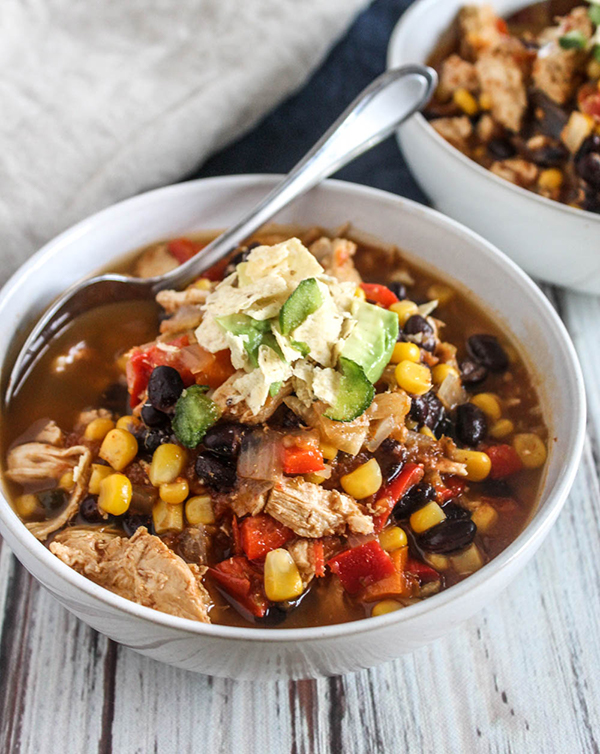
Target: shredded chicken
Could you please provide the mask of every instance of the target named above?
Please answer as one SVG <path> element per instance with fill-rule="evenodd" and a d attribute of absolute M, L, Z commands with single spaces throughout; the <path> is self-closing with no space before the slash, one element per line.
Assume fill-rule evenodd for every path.
<path fill-rule="evenodd" d="M 499 18 L 490 5 L 469 5 L 461 9 L 459 16 L 459 24 L 461 32 L 462 57 L 476 57 L 483 51 L 499 44 L 502 40 L 503 36 L 499 26 Z"/>
<path fill-rule="evenodd" d="M 264 511 L 291 529 L 300 537 L 317 538 L 343 532 L 348 528 L 351 532 L 367 534 L 373 531 L 373 520 L 364 514 L 353 499 L 335 490 L 326 490 L 315 484 L 298 479 L 281 481 L 270 494 Z"/>
<path fill-rule="evenodd" d="M 129 539 L 98 530 L 71 528 L 59 533 L 50 545 L 50 550 L 65 563 L 96 583 L 121 596 L 143 605 L 177 616 L 208 623 L 208 611 L 211 605 L 210 597 L 202 584 L 201 579 L 206 569 L 187 563 L 164 544 L 160 538 L 149 534 L 143 526 Z"/>
<path fill-rule="evenodd" d="M 337 279 L 341 282 L 353 282 L 360 284 L 362 281 L 361 277 L 354 265 L 353 257 L 357 250 L 357 246 L 354 242 L 341 238 L 336 238 L 332 240 L 326 237 L 322 237 L 312 244 L 309 249 L 322 265 L 326 273 Z"/>
<path fill-rule="evenodd" d="M 226 496 L 227 504 L 233 511 L 240 518 L 246 515 L 256 515 L 260 513 L 266 505 L 267 495 L 272 487 L 272 483 L 264 481 L 248 479 L 239 479 L 235 490 Z"/>
<path fill-rule="evenodd" d="M 167 244 L 162 244 L 150 248 L 143 253 L 137 261 L 135 267 L 135 275 L 142 278 L 152 277 L 162 275 L 177 267 L 178 263 L 174 256 L 168 251 Z"/>
<path fill-rule="evenodd" d="M 490 170 L 496 175 L 515 184 L 526 188 L 530 187 L 536 182 L 539 171 L 536 165 L 518 157 L 492 163 Z"/>
<path fill-rule="evenodd" d="M 468 147 L 468 142 L 473 132 L 473 127 L 470 119 L 466 116 L 450 117 L 438 118 L 431 121 L 431 126 L 445 139 L 461 151 L 466 151 Z"/>
<path fill-rule="evenodd" d="M 524 49 L 518 40 L 511 39 L 510 42 L 483 52 L 477 60 L 476 69 L 483 95 L 487 95 L 491 103 L 491 112 L 495 120 L 507 128 L 516 132 L 520 130 L 523 118 L 527 108 L 526 78 L 528 65 Z"/>
<path fill-rule="evenodd" d="M 46 423 L 46 424 L 37 434 L 35 438 L 36 442 L 49 444 L 56 447 L 61 447 L 64 443 L 64 433 L 56 423 L 55 421 L 51 420 Z"/>
<path fill-rule="evenodd" d="M 454 92 L 459 89 L 465 89 L 470 92 L 475 93 L 479 88 L 479 82 L 475 68 L 473 64 L 463 59 L 457 54 L 451 55 L 443 62 L 440 75 L 440 80 L 437 95 L 442 100 L 450 99 Z"/>
<path fill-rule="evenodd" d="M 219 408 L 223 416 L 233 419 L 242 423 L 254 425 L 266 422 L 292 392 L 292 386 L 291 381 L 286 382 L 275 396 L 269 396 L 264 404 L 257 413 L 254 415 L 244 399 L 238 400 L 239 396 L 235 386 L 236 381 L 245 374 L 243 370 L 238 370 L 219 387 L 215 390 L 211 397 L 213 401 Z"/>
<path fill-rule="evenodd" d="M 305 589 L 315 576 L 315 569 L 314 546 L 312 539 L 300 538 L 287 543 L 286 548 L 290 553 L 298 569 Z"/>

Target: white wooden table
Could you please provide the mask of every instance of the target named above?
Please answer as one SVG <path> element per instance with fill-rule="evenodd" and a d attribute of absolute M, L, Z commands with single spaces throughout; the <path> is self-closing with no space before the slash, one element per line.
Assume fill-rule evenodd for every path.
<path fill-rule="evenodd" d="M 209 752 L 280 753 L 423 752 L 435 754 L 489 752 L 528 754 L 599 754 L 600 745 L 600 550 L 598 454 L 600 422 L 600 363 L 597 328 L 600 318 L 600 299 L 548 290 L 575 341 L 586 374 L 590 407 L 589 431 L 580 472 L 564 512 L 532 564 L 490 607 L 443 640 L 395 662 L 349 676 L 310 681 L 265 684 L 239 683 L 186 673 L 151 661 L 109 641 L 71 616 L 27 574 L 0 541 L 0 750 L 2 754 L 164 753 Z"/>

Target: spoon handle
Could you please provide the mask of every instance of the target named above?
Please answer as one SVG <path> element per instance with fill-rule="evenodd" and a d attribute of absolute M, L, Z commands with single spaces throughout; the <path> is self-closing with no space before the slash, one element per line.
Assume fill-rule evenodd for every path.
<path fill-rule="evenodd" d="M 361 154 L 391 135 L 396 128 L 428 102 L 437 84 L 437 74 L 433 69 L 419 65 L 407 65 L 384 73 L 367 86 L 313 147 L 275 188 L 243 218 L 204 248 L 202 252 L 168 274 L 156 279 L 153 290 L 185 287 L 201 273 L 216 263 L 292 201 L 306 192 Z"/>

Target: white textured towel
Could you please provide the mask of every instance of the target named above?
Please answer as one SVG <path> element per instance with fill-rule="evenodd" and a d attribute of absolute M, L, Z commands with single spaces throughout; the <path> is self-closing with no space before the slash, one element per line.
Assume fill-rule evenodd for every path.
<path fill-rule="evenodd" d="M 369 0 L 84 0 L 1 0 L 0 59 L 0 276 L 2 281 L 28 256 L 53 235 L 88 214 L 118 200 L 150 188 L 173 182 L 191 173 L 206 157 L 254 125 L 266 112 L 303 83 L 358 12 Z"/>

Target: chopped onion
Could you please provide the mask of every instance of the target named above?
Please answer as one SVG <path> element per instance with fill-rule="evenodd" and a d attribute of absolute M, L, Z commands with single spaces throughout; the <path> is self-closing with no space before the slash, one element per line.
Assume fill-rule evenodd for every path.
<path fill-rule="evenodd" d="M 179 351 L 179 356 L 182 366 L 190 370 L 194 375 L 202 372 L 213 363 L 215 358 L 213 354 L 209 352 L 196 343 L 191 345 L 182 347 Z"/>
<path fill-rule="evenodd" d="M 238 460 L 237 473 L 241 477 L 258 480 L 275 481 L 282 476 L 282 442 L 281 437 L 278 433 L 270 431 L 257 431 L 246 437 Z"/>
<path fill-rule="evenodd" d="M 441 384 L 437 394 L 439 399 L 441 400 L 445 407 L 451 410 L 457 406 L 467 401 L 468 397 L 462 385 L 460 378 L 457 374 L 450 372 Z"/>
<path fill-rule="evenodd" d="M 397 425 L 395 418 L 392 416 L 387 416 L 387 417 L 379 421 L 373 434 L 372 438 L 368 440 L 365 444 L 366 449 L 370 452 L 375 452 L 386 438 L 390 436 L 390 435 Z"/>

